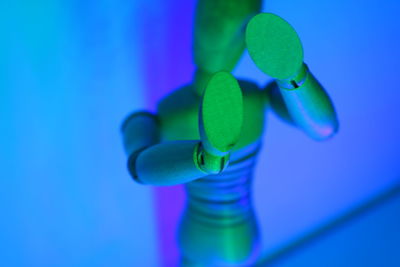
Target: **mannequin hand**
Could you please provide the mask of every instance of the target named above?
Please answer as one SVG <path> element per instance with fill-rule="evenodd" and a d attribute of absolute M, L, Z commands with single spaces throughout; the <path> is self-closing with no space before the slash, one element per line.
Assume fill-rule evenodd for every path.
<path fill-rule="evenodd" d="M 201 144 L 198 148 L 197 153 L 197 162 L 200 168 L 207 173 L 214 174 L 222 172 L 227 167 L 229 160 L 230 152 L 237 142 L 240 136 L 243 118 L 243 110 L 242 93 L 237 81 L 232 75 L 226 72 L 218 72 L 212 76 L 205 89 L 203 96 L 199 114 L 199 125 L 201 140 Z"/>
<path fill-rule="evenodd" d="M 278 80 L 289 80 L 298 74 L 303 64 L 303 48 L 300 40 L 296 32 L 290 24 L 278 16 L 271 13 L 260 13 L 251 19 L 246 28 L 246 45 L 252 59 L 258 68 L 266 74 Z"/>

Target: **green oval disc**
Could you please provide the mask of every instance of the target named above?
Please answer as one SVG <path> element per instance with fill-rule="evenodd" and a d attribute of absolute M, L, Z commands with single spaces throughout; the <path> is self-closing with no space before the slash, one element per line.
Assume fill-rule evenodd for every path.
<path fill-rule="evenodd" d="M 243 108 L 242 93 L 237 81 L 230 73 L 224 72 L 218 72 L 212 76 L 207 85 L 204 92 L 201 108 L 200 121 L 200 134 L 205 147 L 210 153 L 227 152 L 237 143 L 241 132 L 243 117 Z"/>
<path fill-rule="evenodd" d="M 268 75 L 274 78 L 282 80 L 290 77 L 296 74 L 299 70 L 303 62 L 303 50 L 301 42 L 296 32 L 289 23 L 280 17 L 271 13 L 260 13 L 251 19 L 247 26 L 246 33 L 246 43 L 250 56 L 257 66 L 261 70 Z"/>

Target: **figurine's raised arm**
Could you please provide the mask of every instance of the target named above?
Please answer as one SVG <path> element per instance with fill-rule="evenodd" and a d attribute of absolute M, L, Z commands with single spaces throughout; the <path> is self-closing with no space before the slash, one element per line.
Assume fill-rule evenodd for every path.
<path fill-rule="evenodd" d="M 195 88 L 201 96 L 204 86 L 212 74 L 219 71 L 225 71 L 229 72 L 234 68 L 243 52 L 245 47 L 245 27 L 252 16 L 258 13 L 260 9 L 262 0 L 199 0 L 197 3 L 194 25 L 193 48 L 193 52 L 194 62 L 197 68 L 194 76 Z"/>
<path fill-rule="evenodd" d="M 280 115 L 288 120 L 293 120 L 294 124 L 300 128 L 311 137 L 318 140 L 326 139 L 336 133 L 338 126 L 337 117 L 332 103 L 329 97 L 321 85 L 309 70 L 307 66 L 303 61 L 303 50 L 302 45 L 298 36 L 294 29 L 284 20 L 278 16 L 270 13 L 261 13 L 252 18 L 247 27 L 246 32 L 246 44 L 251 57 L 260 70 L 272 77 L 276 79 L 276 83 L 279 88 L 279 92 L 274 89 L 274 84 L 268 86 L 268 91 L 271 97 L 272 106 Z M 287 117 L 288 113 L 291 117 Z"/>
<path fill-rule="evenodd" d="M 154 185 L 172 185 L 185 183 L 208 175 L 222 172 L 228 166 L 230 151 L 239 139 L 242 125 L 243 107 L 241 90 L 236 80 L 231 74 L 224 72 L 219 72 L 211 77 L 204 92 L 199 113 L 199 125 L 201 140 L 160 142 L 160 133 L 158 117 L 148 112 L 137 112 L 127 118 L 123 124 L 122 129 L 124 147 L 128 158 L 128 168 L 132 177 L 140 183 Z"/>

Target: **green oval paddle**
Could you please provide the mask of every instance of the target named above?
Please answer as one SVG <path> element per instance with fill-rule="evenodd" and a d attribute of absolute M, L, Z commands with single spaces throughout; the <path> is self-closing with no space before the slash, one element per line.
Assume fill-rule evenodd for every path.
<path fill-rule="evenodd" d="M 261 70 L 268 75 L 279 80 L 287 79 L 297 73 L 302 65 L 303 61 L 303 50 L 301 42 L 296 32 L 288 22 L 278 16 L 271 13 L 260 13 L 252 18 L 250 22 L 248 23 L 246 31 L 246 43 L 250 56 L 260 70 Z"/>
<path fill-rule="evenodd" d="M 201 140 L 202 140 L 204 148 L 210 153 L 217 155 L 227 153 L 237 142 L 241 132 L 243 117 L 243 110 L 242 93 L 238 83 L 234 77 L 230 73 L 224 72 L 218 72 L 212 76 L 207 85 L 204 92 L 200 112 L 200 117 L 199 124 Z"/>

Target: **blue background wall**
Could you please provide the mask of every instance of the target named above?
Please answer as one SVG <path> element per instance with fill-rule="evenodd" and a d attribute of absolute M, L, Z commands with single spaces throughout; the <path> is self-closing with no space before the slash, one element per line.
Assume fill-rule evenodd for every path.
<path fill-rule="evenodd" d="M 400 7 L 398 1 L 351 1 L 327 1 L 298 0 L 294 1 L 265 1 L 264 10 L 278 14 L 288 20 L 297 30 L 303 42 L 305 53 L 305 61 L 316 76 L 326 88 L 334 101 L 340 120 L 340 133 L 330 141 L 322 143 L 311 141 L 302 133 L 284 124 L 271 116 L 264 140 L 264 150 L 258 166 L 257 177 L 255 184 L 256 204 L 264 233 L 265 248 L 271 251 L 337 216 L 391 186 L 400 179 L 400 167 L 398 153 L 400 149 L 400 120 L 397 109 L 400 85 L 393 82 L 399 74 L 400 66 L 400 32 L 397 14 Z M 237 70 L 239 76 L 253 77 L 259 81 L 265 80 L 246 56 Z"/>
<path fill-rule="evenodd" d="M 158 266 L 155 212 L 150 189 L 134 184 L 126 171 L 126 158 L 123 153 L 119 131 L 120 122 L 131 110 L 144 107 L 139 52 L 137 36 L 139 9 L 134 1 L 13 1 L 1 2 L 0 97 L 0 120 L 1 124 L 0 155 L 0 266 L 136 266 L 144 260 L 150 266 Z"/>
<path fill-rule="evenodd" d="M 159 98 L 179 85 L 188 82 L 193 68 L 190 57 L 190 40 L 185 29 L 190 29 L 190 25 L 178 23 L 181 13 L 186 15 L 184 22 L 189 21 L 195 1 L 159 0 L 144 1 L 27 1 L 0 2 L 0 27 L 1 31 L 0 54 L 0 230 L 0 264 L 20 266 L 132 266 L 157 266 L 160 261 L 158 247 L 157 218 L 152 189 L 132 183 L 125 169 L 125 161 L 120 142 L 118 128 L 123 117 L 132 110 L 147 107 L 152 108 Z M 340 134 L 326 143 L 311 142 L 304 134 L 268 115 L 268 124 L 254 186 L 256 206 L 263 231 L 264 249 L 269 253 L 348 210 L 399 181 L 400 166 L 397 153 L 400 149 L 400 119 L 397 111 L 400 88 L 397 78 L 400 67 L 400 29 L 396 18 L 400 5 L 397 1 L 336 1 L 287 0 L 265 2 L 264 10 L 278 14 L 288 20 L 298 31 L 305 47 L 305 59 L 314 73 L 326 87 L 335 103 L 341 122 Z M 245 55 L 235 72 L 236 76 L 254 79 L 262 86 L 269 79 L 260 73 Z M 163 72 L 168 66 L 175 70 L 168 75 Z M 173 43 L 179 43 L 180 49 L 173 49 Z M 156 85 L 149 89 L 149 79 Z"/>

